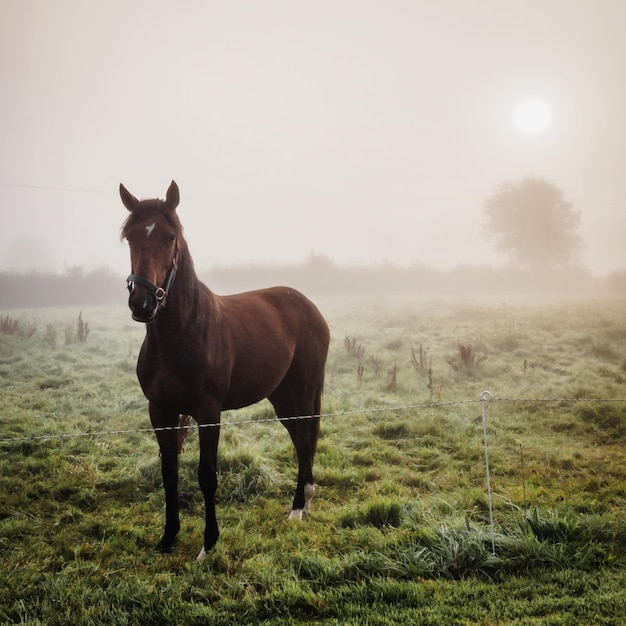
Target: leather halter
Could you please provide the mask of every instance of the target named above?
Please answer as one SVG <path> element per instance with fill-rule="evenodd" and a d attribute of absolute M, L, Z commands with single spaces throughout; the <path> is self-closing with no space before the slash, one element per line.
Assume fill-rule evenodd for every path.
<path fill-rule="evenodd" d="M 177 242 L 174 257 L 170 268 L 166 276 L 165 281 L 162 287 L 157 287 L 151 282 L 145 278 L 139 275 L 131 274 L 126 279 L 128 291 L 131 292 L 135 283 L 144 287 L 153 295 L 157 302 L 157 308 L 164 308 L 166 303 L 168 293 L 175 279 L 178 266 L 177 264 L 178 250 L 178 240 Z"/>

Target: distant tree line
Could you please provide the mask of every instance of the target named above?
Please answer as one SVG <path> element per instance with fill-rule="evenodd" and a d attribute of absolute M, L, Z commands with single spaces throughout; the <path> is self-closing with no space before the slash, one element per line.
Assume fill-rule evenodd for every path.
<path fill-rule="evenodd" d="M 497 186 L 483 204 L 484 228 L 498 251 L 508 259 L 507 267 L 461 266 L 447 271 L 420 266 L 400 267 L 387 263 L 374 266 L 340 266 L 324 255 L 311 254 L 304 263 L 281 265 L 218 266 L 199 277 L 216 293 L 225 294 L 279 284 L 291 286 L 311 295 L 377 297 L 390 295 L 431 296 L 595 296 L 607 293 L 626 294 L 626 270 L 613 272 L 605 278 L 596 278 L 577 264 L 583 244 L 579 234 L 580 213 L 558 187 L 543 178 L 528 176 L 518 181 L 508 181 Z M 0 272 L 0 309 L 48 306 L 77 306 L 122 304 L 126 302 L 124 277 L 104 268 L 87 272 L 80 266 L 68 269 L 64 274 Z"/>
<path fill-rule="evenodd" d="M 272 284 L 289 285 L 314 295 L 374 297 L 400 295 L 410 296 L 533 295 L 598 295 L 606 291 L 608 286 L 617 291 L 626 291 L 626 279 L 621 289 L 617 274 L 611 275 L 611 280 L 595 277 L 582 267 L 540 269 L 524 267 L 462 266 L 448 270 L 417 266 L 402 267 L 391 264 L 382 264 L 375 266 L 342 266 L 323 256 L 311 255 L 305 263 L 297 265 L 261 265 L 216 267 L 205 277 L 210 287 L 218 293 L 235 292 Z"/>
<path fill-rule="evenodd" d="M 401 267 L 390 264 L 382 264 L 375 266 L 341 266 L 324 256 L 312 254 L 305 262 L 297 264 L 277 265 L 218 266 L 207 272 L 200 272 L 200 278 L 216 293 L 225 294 L 279 284 L 291 286 L 313 296 L 345 296 L 370 297 L 397 296 L 516 296 L 532 295 L 579 296 L 601 295 L 605 293 L 626 293 L 626 270 L 612 273 L 607 278 L 595 278 L 582 268 L 566 268 L 538 271 L 531 268 L 461 266 L 447 271 L 419 266 Z M 49 306 L 94 306 L 126 303 L 125 277 L 107 269 L 88 271 L 76 266 L 62 274 L 35 272 L 28 273 L 0 272 L 0 310 Z"/>
<path fill-rule="evenodd" d="M 27 308 L 50 306 L 94 306 L 125 302 L 126 297 L 124 277 L 104 268 L 86 272 L 79 266 L 68 269 L 65 273 L 26 272 L 28 273 L 0 272 L 0 309 Z"/>

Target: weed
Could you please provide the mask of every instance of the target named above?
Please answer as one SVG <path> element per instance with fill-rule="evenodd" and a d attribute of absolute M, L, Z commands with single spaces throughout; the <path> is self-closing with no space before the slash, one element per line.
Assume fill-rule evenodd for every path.
<path fill-rule="evenodd" d="M 362 382 L 364 371 L 364 367 L 362 363 L 363 362 L 359 362 L 357 369 L 357 379 L 359 383 Z"/>
<path fill-rule="evenodd" d="M 31 322 L 27 323 L 22 320 L 6 315 L 0 315 L 0 333 L 7 335 L 15 335 L 23 337 L 32 337 L 36 331 L 36 325 Z"/>
<path fill-rule="evenodd" d="M 420 373 L 431 367 L 432 363 L 432 359 L 428 359 L 428 348 L 424 348 L 422 344 L 418 344 L 417 348 L 411 345 L 411 362 L 416 372 Z"/>
<path fill-rule="evenodd" d="M 397 387 L 397 379 L 399 371 L 399 367 L 395 364 L 388 372 L 388 382 L 386 387 L 387 391 L 396 391 Z"/>
<path fill-rule="evenodd" d="M 370 356 L 368 359 L 368 364 L 372 367 L 374 374 L 375 378 L 380 378 L 383 370 L 384 365 L 382 359 L 378 357 L 374 356 Z"/>
<path fill-rule="evenodd" d="M 483 362 L 487 358 L 485 355 L 479 356 L 470 344 L 463 344 L 459 342 L 457 348 L 458 348 L 456 353 L 446 359 L 448 364 L 452 367 L 452 369 L 458 372 L 465 370 L 471 370 L 476 366 Z"/>
<path fill-rule="evenodd" d="M 364 347 L 360 344 L 359 344 L 357 338 L 346 335 L 344 339 L 344 347 L 349 356 L 353 357 L 360 360 L 364 358 L 365 352 Z"/>
<path fill-rule="evenodd" d="M 83 343 L 87 340 L 90 330 L 88 322 L 83 321 L 82 316 L 82 310 L 79 314 L 76 324 L 72 323 L 66 326 L 65 331 L 65 344 L 68 345 L 76 342 Z"/>

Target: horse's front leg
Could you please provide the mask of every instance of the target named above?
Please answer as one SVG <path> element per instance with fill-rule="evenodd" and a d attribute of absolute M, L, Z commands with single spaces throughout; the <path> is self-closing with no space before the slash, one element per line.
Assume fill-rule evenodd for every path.
<path fill-rule="evenodd" d="M 170 416 L 170 419 L 164 418 L 163 414 L 151 404 L 150 409 L 150 415 L 160 449 L 163 484 L 165 494 L 166 514 L 166 519 L 163 537 L 157 546 L 158 551 L 166 553 L 170 552 L 174 546 L 180 527 L 178 503 L 178 456 L 179 434 L 177 430 L 160 430 L 166 425 L 178 423 L 178 415 Z"/>
<path fill-rule="evenodd" d="M 200 461 L 198 471 L 199 484 L 204 496 L 205 506 L 205 529 L 203 546 L 196 560 L 202 560 L 206 554 L 215 546 L 219 536 L 219 531 L 216 517 L 215 504 L 215 494 L 217 487 L 217 455 L 219 436 L 219 425 L 220 415 L 219 411 L 212 411 L 199 422 Z"/>

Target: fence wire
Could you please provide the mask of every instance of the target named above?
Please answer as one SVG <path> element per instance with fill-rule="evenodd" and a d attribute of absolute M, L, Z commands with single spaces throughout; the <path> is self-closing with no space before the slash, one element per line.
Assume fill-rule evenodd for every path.
<path fill-rule="evenodd" d="M 250 419 L 230 420 L 204 424 L 192 423 L 188 424 L 153 428 L 154 427 L 95 431 L 90 431 L 75 433 L 64 433 L 23 436 L 0 437 L 0 444 L 5 444 L 21 442 L 56 440 L 66 440 L 80 438 L 92 438 L 164 431 L 197 430 L 204 428 L 227 428 L 239 426 L 311 419 L 315 417 L 326 419 L 335 419 L 385 413 L 395 413 L 405 411 L 418 411 L 473 404 L 517 403 L 562 404 L 571 404 L 588 402 L 593 403 L 624 403 L 626 399 L 600 398 L 525 398 L 495 397 L 489 392 L 483 392 L 479 398 L 444 402 L 414 404 L 389 407 L 366 408 L 340 412 L 324 413 L 317 415 L 305 415 L 285 417 L 267 417 Z"/>

